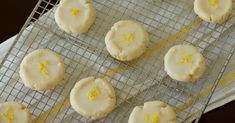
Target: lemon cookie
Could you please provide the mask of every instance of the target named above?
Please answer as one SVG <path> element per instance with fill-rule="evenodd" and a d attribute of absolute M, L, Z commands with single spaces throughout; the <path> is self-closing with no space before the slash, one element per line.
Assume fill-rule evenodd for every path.
<path fill-rule="evenodd" d="M 194 10 L 197 15 L 204 20 L 208 22 L 215 23 L 221 23 L 225 21 L 229 16 L 232 12 L 232 0 L 195 0 L 194 3 Z"/>
<path fill-rule="evenodd" d="M 176 115 L 172 107 L 171 107 L 163 102 L 159 101 L 152 101 L 150 102 L 146 102 L 145 101 L 144 106 L 137 106 L 135 107 L 130 115 L 128 122 L 129 123 L 176 123 Z"/>
<path fill-rule="evenodd" d="M 16 102 L 6 102 L 4 103 L 0 103 L 0 123 L 32 123 L 32 118 L 31 114 L 24 105 L 21 104 Z"/>
<path fill-rule="evenodd" d="M 91 0 L 61 0 L 59 5 L 55 12 L 55 20 L 57 24 L 60 28 L 68 33 L 73 33 L 77 34 L 86 32 L 94 22 L 96 17 L 96 13 L 95 8 L 92 3 Z"/>
<path fill-rule="evenodd" d="M 115 104 L 116 102 L 116 98 L 114 90 L 112 86 L 106 79 L 100 78 L 95 79 L 94 77 L 87 77 L 89 78 L 85 78 L 76 83 L 74 87 L 71 91 L 70 96 L 70 101 L 71 105 L 74 109 L 76 111 L 82 115 L 89 118 L 93 119 L 93 120 L 101 118 L 105 116 L 114 109 Z"/>
<path fill-rule="evenodd" d="M 111 56 L 119 60 L 124 61 L 129 61 L 134 59 L 140 56 L 146 49 L 149 39 L 148 34 L 142 25 L 134 21 L 128 20 L 123 20 L 114 24 L 110 31 L 107 34 L 105 38 L 106 47 Z"/>
<path fill-rule="evenodd" d="M 43 90 L 52 88 L 58 84 L 63 78 L 64 72 L 65 71 L 64 64 L 62 59 L 59 55 L 52 51 L 48 49 L 38 49 L 25 56 L 25 57 L 21 63 L 20 68 L 20 76 L 26 86 L 34 90 Z"/>
<path fill-rule="evenodd" d="M 164 58 L 164 62 L 165 70 L 170 77 L 176 80 L 185 82 L 194 81 L 200 77 L 204 72 L 205 68 L 205 62 L 204 58 L 200 52 L 197 48 L 191 45 L 176 45 L 169 49 Z"/>

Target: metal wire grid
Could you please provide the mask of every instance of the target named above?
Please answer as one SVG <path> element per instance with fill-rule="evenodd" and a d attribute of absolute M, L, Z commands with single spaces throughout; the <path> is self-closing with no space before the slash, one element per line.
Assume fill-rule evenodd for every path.
<path fill-rule="evenodd" d="M 114 22 L 121 19 L 121 18 L 116 17 L 112 17 L 113 13 L 117 13 L 114 6 L 111 10 L 111 7 L 106 7 L 110 9 L 104 10 L 100 10 L 100 14 L 102 11 L 104 14 L 97 16 L 101 18 L 97 19 L 97 24 L 95 29 L 93 29 L 97 31 L 90 31 L 85 37 L 84 35 L 76 36 L 72 37 L 74 39 L 72 40 L 81 41 L 78 43 L 84 44 L 84 40 L 88 41 L 85 44 L 87 48 L 91 48 L 93 50 L 97 50 L 97 52 L 102 52 L 105 47 L 103 42 L 102 42 L 104 35 Z M 158 43 L 155 41 L 158 41 L 162 39 L 165 39 L 168 35 L 173 34 L 179 30 L 179 28 L 183 26 L 183 24 L 181 25 L 180 21 L 184 20 L 183 23 L 188 23 L 194 19 L 196 17 L 190 19 L 190 20 L 187 18 L 191 16 L 186 16 L 186 18 L 181 18 L 181 16 L 176 16 L 180 18 L 182 19 L 176 19 L 177 20 L 179 20 L 179 22 L 175 21 L 175 20 L 169 21 L 161 24 L 161 19 L 160 22 L 160 27 L 155 30 L 152 27 L 156 24 L 148 24 L 150 21 L 147 17 L 135 18 L 136 17 L 140 17 L 130 13 L 125 13 L 127 11 L 131 11 L 127 9 L 123 12 L 126 14 L 121 14 L 122 19 L 125 18 L 130 18 L 129 16 L 131 15 L 131 19 L 133 15 L 133 18 L 144 23 L 147 28 L 149 28 L 149 29 L 151 33 L 151 30 L 156 31 L 160 30 L 159 33 L 152 32 L 153 34 L 157 34 L 150 37 L 153 39 L 151 43 L 154 44 Z M 212 42 L 218 38 L 219 34 L 223 31 L 215 31 L 213 32 L 214 28 L 215 27 L 209 27 L 208 30 L 209 30 L 208 35 L 210 36 L 206 37 L 212 38 Z M 58 35 L 63 35 L 58 28 L 52 28 L 54 27 L 58 27 L 54 25 L 55 23 L 52 24 L 48 24 L 48 25 L 52 25 L 50 28 L 46 27 L 47 28 L 53 30 L 53 31 L 58 33 Z M 203 33 L 206 34 L 202 31 L 196 31 L 196 34 L 192 36 L 191 40 L 192 39 L 196 40 L 196 41 L 200 39 L 201 38 L 196 35 L 202 35 Z M 72 35 L 67 35 L 66 33 L 64 37 L 66 37 L 70 40 L 71 36 Z M 102 18 L 108 18 L 106 17 L 113 19 L 111 20 L 105 20 Z M 217 33 L 217 36 L 212 35 L 212 36 L 209 35 L 213 33 Z M 146 70 L 150 70 L 148 68 L 154 63 L 150 63 L 150 64 Z M 159 21 L 153 21 L 150 23 L 155 23 Z M 185 11 L 187 9 L 181 9 L 183 10 L 179 12 Z M 100 41 L 100 43 L 97 43 L 96 39 Z M 192 14 L 192 10 L 189 14 L 185 14 L 188 15 Z M 115 3 L 107 3 L 110 4 L 115 5 Z M 112 13 L 112 14 L 108 16 L 106 15 L 110 13 Z M 208 40 L 204 42 L 208 44 Z M 52 20 L 54 18 L 47 18 Z M 200 43 L 200 41 L 198 42 L 193 42 L 196 43 Z M 154 61 L 152 60 L 145 60 L 148 61 Z M 168 30 L 174 30 L 172 31 L 166 31 Z M 108 54 L 107 53 L 106 50 L 104 53 Z M 145 68 L 148 65 L 144 65 Z M 108 12 L 107 14 L 103 12 Z M 166 26 L 164 27 L 162 29 L 162 26 Z M 169 26 L 167 25 L 168 23 L 169 22 Z M 102 3 L 98 3 L 98 5 Z M 44 25 L 46 24 L 42 24 L 40 25 Z M 120 9 L 123 10 L 123 9 L 124 8 Z M 100 22 L 103 21 L 105 22 Z M 170 26 L 172 25 L 173 27 Z"/>
<path fill-rule="evenodd" d="M 179 122 L 185 122 L 192 118 L 198 118 L 206 105 L 210 94 L 208 94 L 200 98 L 192 98 L 190 103 L 184 101 L 189 98 L 196 97 L 201 90 L 209 85 L 214 87 L 214 82 L 218 80 L 220 76 L 216 79 L 216 75 L 220 75 L 220 70 L 225 68 L 223 64 L 227 62 L 234 45 L 234 38 L 227 36 L 231 31 L 229 29 L 234 22 L 234 14 L 228 22 L 222 25 L 211 25 L 207 23 L 203 23 L 195 27 L 191 26 L 184 28 L 197 18 L 193 13 L 192 6 L 192 1 L 185 0 L 177 1 L 126 1 L 118 0 L 114 1 L 108 0 L 100 0 L 94 1 L 97 11 L 97 18 L 95 23 L 89 31 L 89 32 L 83 35 L 73 35 L 67 34 L 60 30 L 56 25 L 53 18 L 54 10 L 49 11 L 46 6 L 55 6 L 58 2 L 54 4 L 49 1 L 41 0 L 36 7 L 19 36 L 17 41 L 11 49 L 1 65 L 0 73 L 1 83 L 0 94 L 3 101 L 14 100 L 21 102 L 28 106 L 34 117 L 38 117 L 42 112 L 46 111 L 64 99 L 68 97 L 69 91 L 77 80 L 91 75 L 98 76 L 109 76 L 109 79 L 115 88 L 118 98 L 117 109 L 104 119 L 96 122 L 126 122 L 130 112 L 135 105 L 141 105 L 144 101 L 156 99 L 163 100 L 177 109 L 177 105 L 184 105 L 183 109 L 178 108 L 177 117 Z M 161 50 L 157 50 L 135 62 L 127 63 L 120 62 L 110 57 L 105 49 L 103 41 L 104 36 L 113 23 L 121 19 L 131 19 L 129 18 L 142 22 L 150 34 L 150 48 L 162 42 L 169 42 L 169 44 L 163 45 Z M 66 66 L 66 73 L 63 82 L 54 89 L 44 92 L 33 91 L 23 86 L 18 74 L 20 62 L 26 54 L 38 48 L 49 48 L 61 54 L 64 58 Z M 162 64 L 162 59 L 167 49 L 171 46 L 183 42 L 190 43 L 200 48 L 206 58 L 208 70 L 203 78 L 197 82 L 192 84 L 187 84 L 176 82 L 167 77 L 163 71 Z M 53 112 L 45 117 L 46 122 L 89 122 L 89 119 L 80 116 L 71 109 L 69 105 L 59 106 L 60 110 Z M 225 40 L 216 40 L 226 34 Z M 41 16 L 39 19 L 33 17 L 36 15 Z M 114 75 L 110 74 L 109 70 L 113 71 Z M 26 28 L 32 21 L 32 25 Z M 120 68 L 116 72 L 115 68 Z M 49 12 L 43 15 L 48 10 Z M 215 68 L 212 64 L 216 65 Z M 227 39 L 233 39 L 232 41 Z"/>

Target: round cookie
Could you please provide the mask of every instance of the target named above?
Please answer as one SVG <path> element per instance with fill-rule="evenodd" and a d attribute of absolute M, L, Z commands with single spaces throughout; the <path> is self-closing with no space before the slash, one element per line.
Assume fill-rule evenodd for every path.
<path fill-rule="evenodd" d="M 61 0 L 59 5 L 55 12 L 55 20 L 57 24 L 60 28 L 68 33 L 73 33 L 78 34 L 86 32 L 94 22 L 96 17 L 96 12 L 95 8 L 92 3 L 91 0 Z"/>
<path fill-rule="evenodd" d="M 197 15 L 204 20 L 208 22 L 215 23 L 222 23 L 231 15 L 232 11 L 232 0 L 195 0 L 194 3 L 194 10 Z"/>
<path fill-rule="evenodd" d="M 106 47 L 111 56 L 119 60 L 124 61 L 129 61 L 134 59 L 140 56 L 146 49 L 147 45 L 149 41 L 148 33 L 147 32 L 142 25 L 134 21 L 128 20 L 123 20 L 114 24 L 110 31 L 107 34 L 105 38 Z"/>
<path fill-rule="evenodd" d="M 32 52 L 25 56 L 25 57 L 21 63 L 20 66 L 20 76 L 26 86 L 34 90 L 44 90 L 52 88 L 56 86 L 63 78 L 65 70 L 63 60 L 59 55 L 52 51 L 48 49 L 39 49 Z"/>
<path fill-rule="evenodd" d="M 172 107 L 171 107 L 163 102 L 159 101 L 153 101 L 149 102 L 145 102 L 144 105 L 145 106 L 136 106 L 131 113 L 129 117 L 128 123 L 176 123 L 176 115 Z"/>
<path fill-rule="evenodd" d="M 116 98 L 114 90 L 112 86 L 106 79 L 100 78 L 95 79 L 94 77 L 87 77 L 89 78 L 85 78 L 77 82 L 74 87 L 71 91 L 70 96 L 70 102 L 73 109 L 82 115 L 89 118 L 94 119 L 92 120 L 98 119 L 104 117 L 114 109 L 116 101 Z"/>
<path fill-rule="evenodd" d="M 31 114 L 25 106 L 19 103 L 15 102 L 6 102 L 4 103 L 0 103 L 0 123 L 32 123 L 32 118 Z"/>
<path fill-rule="evenodd" d="M 205 62 L 204 58 L 200 52 L 197 48 L 191 45 L 175 45 L 169 49 L 164 58 L 164 62 L 165 70 L 170 77 L 175 80 L 185 82 L 194 81 L 197 79 L 204 73 L 205 69 Z"/>

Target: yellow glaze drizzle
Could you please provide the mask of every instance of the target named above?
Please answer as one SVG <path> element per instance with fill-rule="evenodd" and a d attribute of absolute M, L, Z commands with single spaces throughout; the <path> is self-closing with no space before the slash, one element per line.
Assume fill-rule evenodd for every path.
<path fill-rule="evenodd" d="M 145 120 L 149 123 L 159 123 L 159 114 L 161 113 L 157 112 L 153 115 L 153 117 L 152 119 L 148 113 L 146 113 L 144 114 Z"/>
<path fill-rule="evenodd" d="M 78 10 L 80 9 L 74 8 L 70 8 L 69 11 L 71 15 L 76 16 L 78 15 L 80 11 Z"/>
<path fill-rule="evenodd" d="M 4 113 L 3 112 L 3 117 L 7 122 L 8 123 L 12 123 L 15 119 L 15 117 L 13 109 L 11 106 L 8 106 Z"/>
<path fill-rule="evenodd" d="M 217 9 L 219 5 L 217 4 L 219 4 L 218 1 L 219 0 L 208 0 L 209 5 L 215 9 Z"/>
<path fill-rule="evenodd" d="M 100 94 L 100 90 L 97 86 L 93 86 L 92 89 L 91 87 L 87 94 L 87 98 L 92 101 L 96 98 L 94 97 L 96 97 Z"/>
<path fill-rule="evenodd" d="M 46 69 L 46 65 L 48 65 L 48 61 L 46 60 L 44 61 L 42 61 L 42 62 L 38 64 L 37 68 L 47 79 L 49 76 L 49 72 L 47 68 Z"/>
<path fill-rule="evenodd" d="M 123 42 L 128 43 L 132 42 L 134 39 L 134 32 L 129 32 L 125 34 L 123 34 L 124 39 Z"/>

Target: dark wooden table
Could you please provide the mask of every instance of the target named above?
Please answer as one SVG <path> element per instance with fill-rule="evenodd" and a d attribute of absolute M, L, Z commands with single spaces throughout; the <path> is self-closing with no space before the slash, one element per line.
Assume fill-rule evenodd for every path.
<path fill-rule="evenodd" d="M 1 15 L 0 22 L 0 42 L 2 42 L 18 33 L 21 28 L 29 15 L 37 2 L 36 0 L 2 0 L 0 6 L 0 17 Z M 228 104 L 214 110 L 210 112 L 203 115 L 200 121 L 200 123 L 235 123 L 235 101 L 233 101 Z"/>

